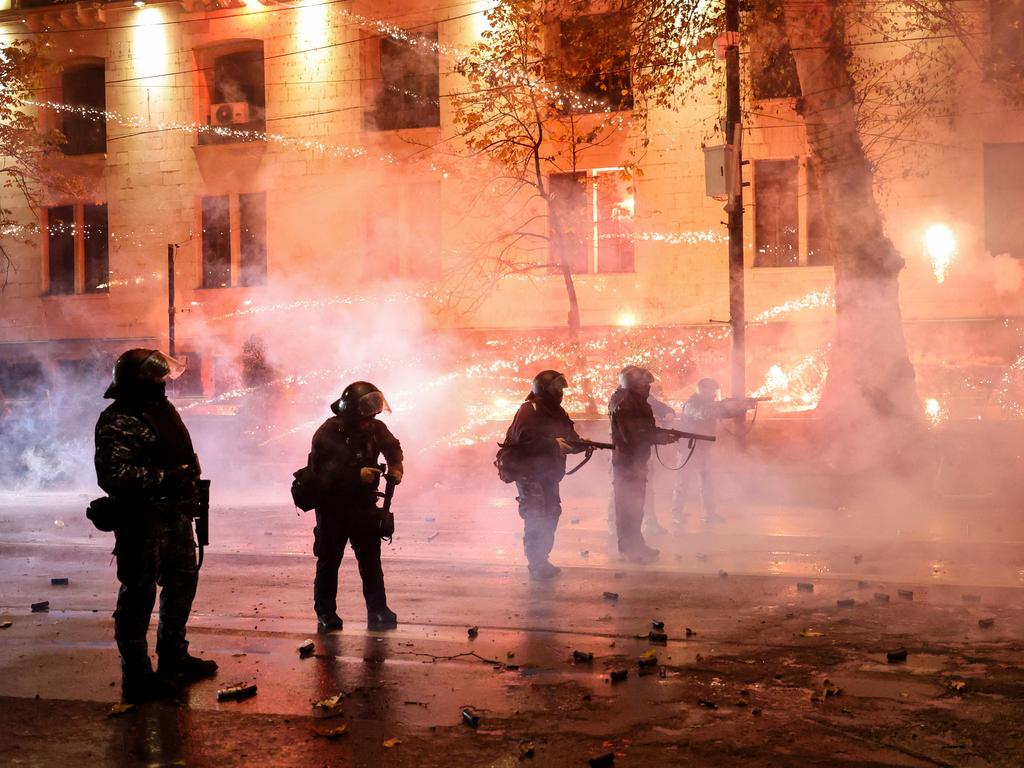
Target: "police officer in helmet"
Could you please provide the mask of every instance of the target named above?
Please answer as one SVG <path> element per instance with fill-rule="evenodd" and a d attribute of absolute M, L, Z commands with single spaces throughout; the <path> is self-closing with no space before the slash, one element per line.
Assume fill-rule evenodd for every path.
<path fill-rule="evenodd" d="M 184 364 L 155 349 L 126 350 L 115 362 L 112 382 L 103 396 L 114 401 L 99 416 L 95 431 L 95 465 L 98 484 L 118 505 L 118 522 L 115 527 L 117 575 L 120 584 L 114 616 L 115 636 L 121 659 L 123 698 L 135 702 L 176 694 L 182 683 L 216 674 L 217 663 L 189 655 L 185 629 L 197 587 L 198 572 L 192 522 L 198 503 L 197 490 L 200 468 L 187 428 L 165 394 L 165 381 L 184 372 Z M 159 663 L 155 674 L 148 654 L 147 635 L 158 583 L 161 588 L 156 648 Z"/>
<path fill-rule="evenodd" d="M 673 443 L 677 439 L 670 431 L 657 427 L 652 408 L 648 400 L 655 377 L 646 369 L 631 365 L 622 369 L 619 379 L 619 387 L 612 395 L 609 404 L 612 438 L 615 447 L 612 458 L 616 532 L 619 552 L 626 559 L 641 562 L 653 562 L 659 555 L 659 551 L 647 545 L 641 532 L 648 475 L 648 467 L 652 445 Z"/>
<path fill-rule="evenodd" d="M 684 405 L 680 420 L 680 430 L 716 436 L 719 421 L 740 416 L 758 404 L 755 398 L 719 398 L 720 384 L 712 378 L 703 378 L 698 381 L 694 392 Z M 699 487 L 703 509 L 702 522 L 706 524 L 720 523 L 724 520 L 717 512 L 717 499 L 715 491 L 713 460 L 714 443 L 697 441 L 692 455 L 686 467 L 679 473 L 673 499 L 673 519 L 677 529 L 682 526 L 685 516 L 685 506 L 694 489 Z"/>
<path fill-rule="evenodd" d="M 315 508 L 314 553 L 317 559 L 314 586 L 314 607 L 321 633 L 341 629 L 343 623 L 337 612 L 338 573 L 346 544 L 351 544 L 357 560 L 367 611 L 367 623 L 371 630 L 391 629 L 397 625 L 397 617 L 387 604 L 381 560 L 380 520 L 376 512 L 376 491 L 381 475 L 377 458 L 383 454 L 389 476 L 397 483 L 403 476 L 403 453 L 399 442 L 376 416 L 389 408 L 381 391 L 370 382 L 358 381 L 347 386 L 338 400 L 330 405 L 334 415 L 326 420 L 313 436 L 310 465 L 317 479 L 318 501 Z"/>
<path fill-rule="evenodd" d="M 566 472 L 566 455 L 581 451 L 572 444 L 580 439 L 569 416 L 561 405 L 568 380 L 562 373 L 552 370 L 543 370 L 532 379 L 531 390 L 517 412 L 502 444 L 514 458 L 519 515 L 524 521 L 524 550 L 528 560 L 530 577 L 537 580 L 551 579 L 559 574 L 561 569 L 550 563 L 549 558 L 561 512 L 559 485 Z"/>

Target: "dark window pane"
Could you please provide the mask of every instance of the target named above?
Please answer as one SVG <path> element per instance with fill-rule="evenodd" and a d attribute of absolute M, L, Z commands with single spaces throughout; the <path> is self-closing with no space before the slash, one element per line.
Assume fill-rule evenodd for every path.
<path fill-rule="evenodd" d="M 83 205 L 84 223 L 84 256 L 85 278 L 84 291 L 89 292 L 100 292 L 109 290 L 108 220 L 106 204 L 92 205 Z"/>
<path fill-rule="evenodd" d="M 798 266 L 799 259 L 797 159 L 787 160 L 762 160 L 754 162 L 755 248 L 754 267 L 779 267 Z"/>
<path fill-rule="evenodd" d="M 824 203 L 813 163 L 809 161 L 807 169 L 807 265 L 812 266 L 831 266 L 834 262 L 832 245 L 828 232 L 827 221 L 825 217 Z"/>
<path fill-rule="evenodd" d="M 630 66 L 630 51 L 632 44 L 630 16 L 626 13 L 616 12 L 581 16 L 560 22 L 560 47 L 563 64 L 568 80 L 566 86 L 581 96 L 577 111 L 584 113 L 631 110 L 633 106 Z"/>
<path fill-rule="evenodd" d="M 997 76 L 1019 76 L 1024 74 L 1024 0 L 993 0 L 989 4 L 990 11 L 991 65 L 992 72 Z"/>
<path fill-rule="evenodd" d="M 755 28 L 752 35 L 751 60 L 752 90 L 756 99 L 793 98 L 801 96 L 798 74 L 786 34 L 784 14 L 781 0 L 762 0 L 757 4 Z"/>
<path fill-rule="evenodd" d="M 231 285 L 231 267 L 229 201 L 228 196 L 202 197 L 202 234 L 203 280 L 202 284 L 204 288 L 227 287 Z"/>
<path fill-rule="evenodd" d="M 423 42 L 413 45 L 390 38 L 380 38 L 379 44 L 381 87 L 377 100 L 372 126 L 379 130 L 390 130 L 440 126 L 439 97 L 439 65 L 436 47 L 437 36 L 435 32 L 418 36 Z"/>
<path fill-rule="evenodd" d="M 551 175 L 549 183 L 549 222 L 550 262 L 558 267 L 564 257 L 573 273 L 585 273 L 590 271 L 590 258 L 593 242 L 593 220 L 591 211 L 590 186 L 585 173 L 565 173 Z"/>
<path fill-rule="evenodd" d="M 1024 202 L 1024 187 L 1021 182 L 1024 177 L 1024 143 L 1007 143 L 1003 144 L 987 144 L 984 148 L 984 197 L 985 219 L 985 243 L 987 251 L 992 255 L 1006 254 L 1018 258 L 1024 257 L 1024 218 L 1020 215 Z"/>
<path fill-rule="evenodd" d="M 105 85 L 104 66 L 100 64 L 80 68 L 62 73 L 62 89 L 63 99 L 66 104 L 91 110 L 85 114 L 70 111 L 62 112 L 61 129 L 65 136 L 66 141 L 62 148 L 66 155 L 77 155 L 106 152 L 106 122 L 104 116 L 95 112 L 105 111 Z"/>
<path fill-rule="evenodd" d="M 214 59 L 210 124 L 222 127 L 230 131 L 225 134 L 203 132 L 199 134 L 199 144 L 263 140 L 266 127 L 265 109 L 266 103 L 263 47 L 223 55 Z M 242 104 L 241 109 L 248 112 L 248 120 L 241 119 L 242 114 L 229 105 Z"/>
<path fill-rule="evenodd" d="M 597 191 L 598 272 L 607 273 L 632 272 L 634 268 L 633 195 L 630 180 L 620 173 L 600 173 L 596 179 Z"/>
<path fill-rule="evenodd" d="M 47 222 L 48 259 L 49 271 L 49 294 L 73 294 L 75 287 L 75 233 L 74 210 L 72 206 L 61 206 L 48 209 Z"/>
<path fill-rule="evenodd" d="M 267 274 L 266 223 L 266 193 L 239 194 L 240 257 L 240 275 L 239 284 L 245 286 L 266 284 Z"/>

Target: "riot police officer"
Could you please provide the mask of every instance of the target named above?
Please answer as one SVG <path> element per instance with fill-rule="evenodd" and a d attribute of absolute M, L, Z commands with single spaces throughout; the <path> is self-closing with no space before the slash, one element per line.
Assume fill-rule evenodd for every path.
<path fill-rule="evenodd" d="M 511 472 L 515 478 L 519 514 L 524 522 L 523 544 L 529 567 L 530 578 L 538 580 L 552 579 L 562 570 L 549 561 L 561 510 L 559 485 L 566 472 L 566 455 L 583 450 L 574 444 L 580 440 L 573 423 L 561 404 L 568 381 L 562 373 L 552 370 L 543 370 L 532 379 L 531 390 L 517 412 L 502 444 L 505 461 L 515 465 Z"/>
<path fill-rule="evenodd" d="M 120 585 L 114 617 L 116 642 L 121 656 L 123 698 L 133 703 L 174 694 L 181 683 L 216 674 L 217 663 L 189 655 L 185 629 L 197 587 L 198 572 L 192 520 L 198 504 L 197 487 L 200 469 L 187 428 L 165 394 L 165 381 L 181 374 L 185 365 L 155 349 L 129 349 L 117 359 L 113 372 L 113 380 L 103 396 L 114 401 L 100 414 L 95 431 L 95 465 L 98 484 L 116 503 L 118 511 L 115 527 L 117 574 Z M 159 664 L 154 674 L 148 652 L 147 635 L 158 583 L 161 588 L 156 648 Z"/>
<path fill-rule="evenodd" d="M 346 544 L 350 543 L 357 559 L 367 611 L 367 627 L 372 630 L 393 629 L 397 624 L 397 617 L 387 604 L 381 560 L 380 518 L 376 506 L 376 490 L 382 473 L 377 464 L 380 454 L 384 457 L 388 474 L 396 484 L 403 476 L 403 453 L 399 442 L 376 416 L 389 408 L 381 391 L 370 382 L 358 381 L 349 385 L 331 406 L 333 414 L 313 435 L 310 463 L 318 485 L 318 500 L 315 507 L 314 552 L 317 559 L 314 586 L 314 606 L 320 632 L 342 629 L 343 623 L 337 612 L 338 573 Z"/>
<path fill-rule="evenodd" d="M 657 427 L 652 408 L 648 400 L 654 377 L 648 370 L 637 366 L 627 366 L 620 372 L 619 387 L 613 394 L 609 403 L 609 414 L 614 450 L 612 459 L 616 530 L 619 552 L 624 558 L 639 562 L 652 562 L 658 558 L 660 550 L 647 546 L 641 530 L 648 477 L 648 467 L 652 445 L 673 443 L 679 438 L 670 431 Z"/>
<path fill-rule="evenodd" d="M 715 436 L 719 420 L 740 416 L 758 404 L 755 398 L 735 398 L 719 399 L 720 384 L 712 378 L 703 378 L 697 383 L 695 392 L 684 405 L 680 420 L 680 430 Z M 685 505 L 694 487 L 699 487 L 703 509 L 702 521 L 706 524 L 718 523 L 723 521 L 717 510 L 712 458 L 713 443 L 697 441 L 692 455 L 686 466 L 680 471 L 673 497 L 673 519 L 677 529 L 682 525 L 685 517 Z"/>

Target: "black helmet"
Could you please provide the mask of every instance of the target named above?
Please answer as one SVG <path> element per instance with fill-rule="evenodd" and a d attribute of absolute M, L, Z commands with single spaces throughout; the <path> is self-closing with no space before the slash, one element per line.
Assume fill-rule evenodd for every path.
<path fill-rule="evenodd" d="M 565 375 L 554 370 L 549 369 L 540 372 L 533 378 L 531 388 L 531 395 L 536 398 L 561 403 L 563 398 L 563 391 L 568 385 Z"/>
<path fill-rule="evenodd" d="M 718 382 L 712 378 L 703 378 L 697 382 L 696 387 L 697 393 L 703 396 L 713 398 L 721 388 Z"/>
<path fill-rule="evenodd" d="M 380 390 L 374 384 L 364 381 L 356 381 L 347 386 L 339 399 L 331 404 L 331 410 L 338 415 L 368 418 L 375 416 L 382 412 L 391 410 Z"/>
<path fill-rule="evenodd" d="M 649 387 L 656 379 L 654 375 L 646 369 L 635 365 L 629 365 L 622 369 L 619 376 L 619 387 L 636 392 L 644 393 L 645 389 L 649 393 Z"/>
<path fill-rule="evenodd" d="M 185 371 L 186 363 L 155 349 L 135 348 L 122 353 L 114 364 L 112 375 L 112 382 L 103 395 L 107 398 L 116 398 L 141 393 L 148 387 L 165 382 L 168 379 L 176 379 Z"/>

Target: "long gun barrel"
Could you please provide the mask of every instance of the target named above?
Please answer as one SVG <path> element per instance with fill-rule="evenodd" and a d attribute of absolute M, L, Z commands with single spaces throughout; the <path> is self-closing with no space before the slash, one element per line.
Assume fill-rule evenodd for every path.
<path fill-rule="evenodd" d="M 615 446 L 611 443 L 594 441 L 583 439 L 570 441 L 570 445 L 582 449 L 593 450 L 598 449 L 613 450 Z"/>
<path fill-rule="evenodd" d="M 712 435 L 707 435 L 672 429 L 664 429 L 663 431 L 670 434 L 675 440 L 700 440 L 712 442 L 716 441 L 716 437 Z"/>

